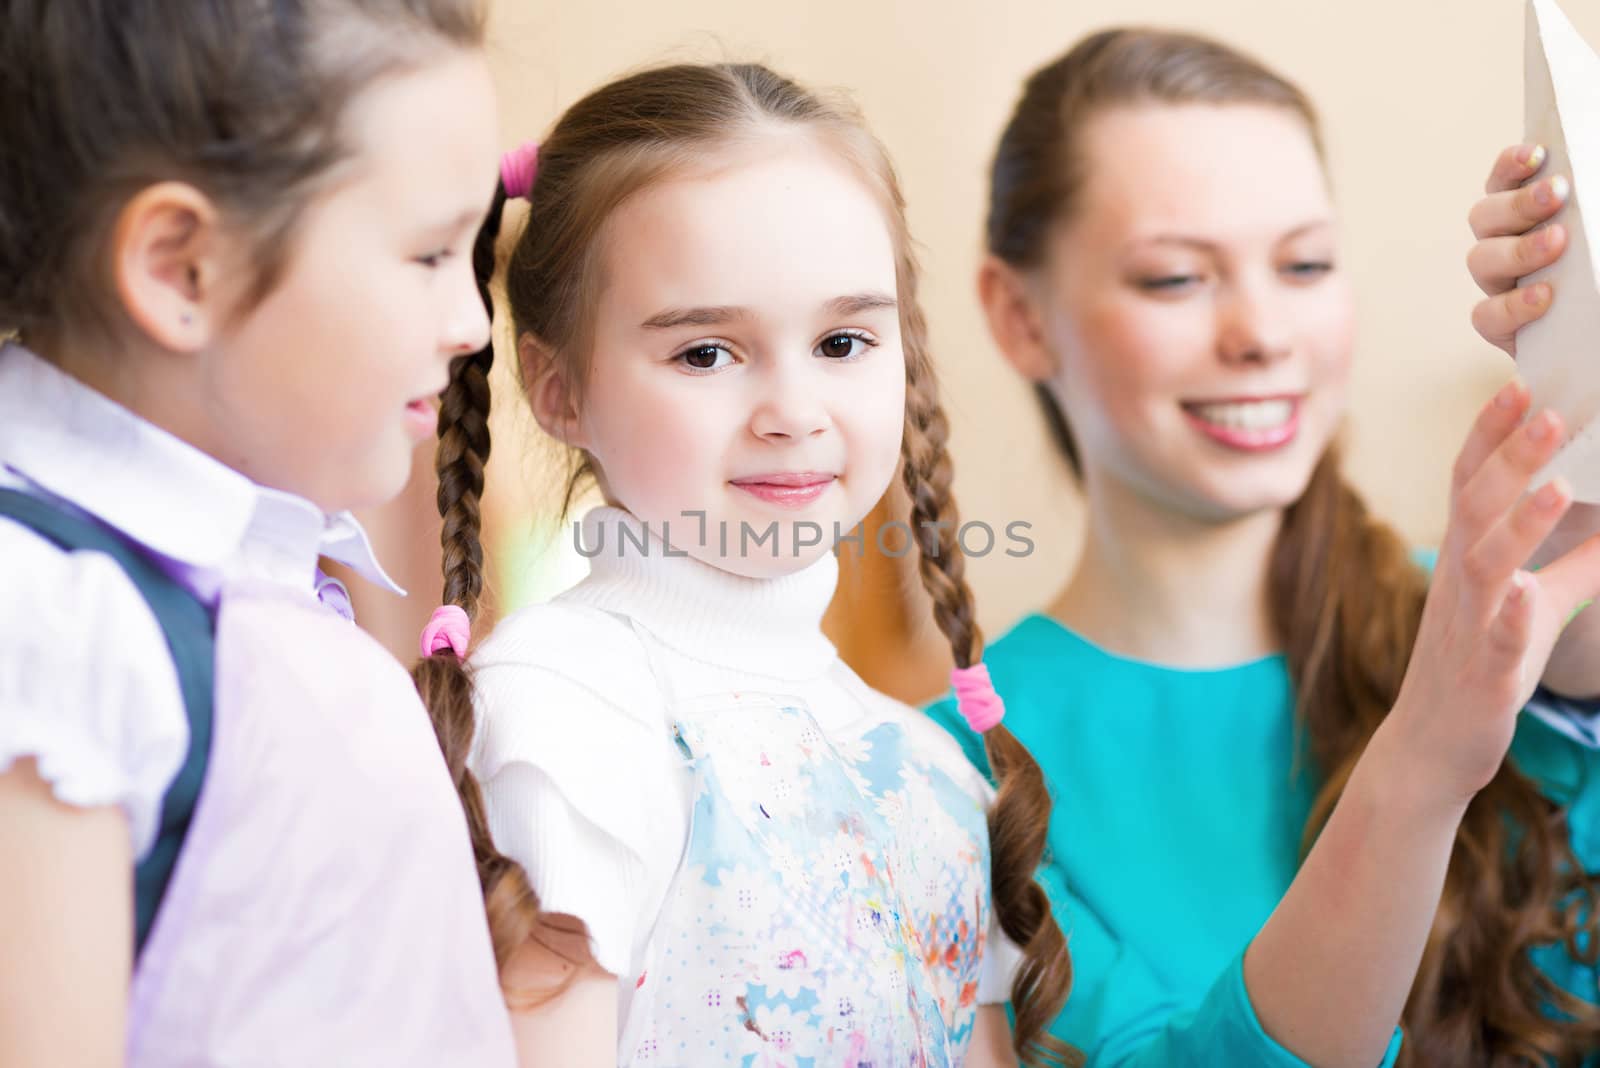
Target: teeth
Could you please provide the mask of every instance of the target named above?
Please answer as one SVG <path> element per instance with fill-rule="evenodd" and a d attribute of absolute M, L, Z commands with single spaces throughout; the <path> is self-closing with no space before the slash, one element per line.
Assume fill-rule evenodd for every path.
<path fill-rule="evenodd" d="M 1276 429 L 1288 423 L 1294 413 L 1293 401 L 1281 399 L 1248 402 L 1199 404 L 1190 406 L 1190 410 L 1204 421 L 1224 428 L 1247 431 L 1259 431 Z"/>

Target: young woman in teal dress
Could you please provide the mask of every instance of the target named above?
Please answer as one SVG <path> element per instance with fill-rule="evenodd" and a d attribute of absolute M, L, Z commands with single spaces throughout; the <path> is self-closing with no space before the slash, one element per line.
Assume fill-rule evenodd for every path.
<path fill-rule="evenodd" d="M 1042 877 L 1073 952 L 1074 988 L 1052 1031 L 1104 1066 L 1488 1065 L 1600 1063 L 1593 876 L 1600 862 L 1600 751 L 1585 740 L 1583 709 L 1555 697 L 1600 694 L 1600 612 L 1576 617 L 1555 586 L 1576 576 L 1590 547 L 1551 562 L 1597 526 L 1589 512 L 1567 513 L 1564 483 L 1534 493 L 1503 523 L 1480 494 L 1538 488 L 1518 461 L 1550 452 L 1565 432 L 1512 382 L 1486 406 L 1456 466 L 1450 529 L 1431 577 L 1341 477 L 1336 432 L 1344 414 L 1354 325 L 1314 110 L 1301 90 L 1242 54 L 1203 38 L 1148 31 L 1111 31 L 1091 36 L 1031 77 L 995 153 L 980 292 L 998 348 L 1036 390 L 1088 504 L 1085 551 L 1062 593 L 989 647 L 984 657 L 1007 704 L 1006 723 L 1040 762 L 1055 798 Z M 1508 200 L 1543 162 L 1527 147 L 1502 157 L 1476 222 L 1475 276 L 1492 295 L 1560 248 L 1560 238 L 1516 238 L 1561 198 L 1545 176 Z M 1470 587 L 1513 556 L 1505 578 L 1539 605 L 1520 686 L 1474 707 L 1426 681 L 1479 670 L 1503 648 L 1493 628 L 1471 637 L 1445 616 L 1472 616 Z M 1486 300 L 1474 322 L 1500 342 L 1552 299 L 1538 290 Z M 983 767 L 981 748 L 946 701 L 932 710 Z"/>

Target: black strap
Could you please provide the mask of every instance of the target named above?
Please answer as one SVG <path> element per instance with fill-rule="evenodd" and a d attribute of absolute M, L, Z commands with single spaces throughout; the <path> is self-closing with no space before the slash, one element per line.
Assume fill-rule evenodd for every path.
<path fill-rule="evenodd" d="M 101 524 L 19 491 L 0 488 L 0 517 L 10 518 L 68 552 L 97 552 L 112 558 L 126 573 L 149 606 L 164 635 L 175 666 L 189 725 L 189 748 L 180 769 L 163 798 L 157 842 L 134 871 L 135 953 L 142 951 L 170 879 L 198 802 L 206 771 L 212 733 L 215 632 L 215 622 L 211 611 L 180 583 L 163 573 L 148 556 Z"/>

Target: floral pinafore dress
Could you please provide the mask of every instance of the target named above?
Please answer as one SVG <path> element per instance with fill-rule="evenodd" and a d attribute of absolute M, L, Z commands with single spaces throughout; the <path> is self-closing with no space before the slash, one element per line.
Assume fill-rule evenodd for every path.
<path fill-rule="evenodd" d="M 957 1068 L 964 1058 L 976 1011 L 978 977 L 990 918 L 989 853 L 984 814 L 976 798 L 914 752 L 904 725 L 887 719 L 826 736 L 802 702 L 784 695 L 751 692 L 687 693 L 654 638 L 635 623 L 668 706 L 674 741 L 695 778 L 687 849 L 656 925 L 622 1041 L 623 1063 L 646 1068 L 824 1068 Z"/>

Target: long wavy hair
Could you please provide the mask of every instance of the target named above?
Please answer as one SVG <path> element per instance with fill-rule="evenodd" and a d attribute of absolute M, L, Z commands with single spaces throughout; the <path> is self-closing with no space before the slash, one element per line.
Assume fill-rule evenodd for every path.
<path fill-rule="evenodd" d="M 1571 850 L 1565 813 L 1508 761 L 1468 808 L 1454 846 L 1441 902 L 1404 1015 L 1404 1065 L 1497 1067 L 1575 1063 L 1600 1045 L 1600 1010 L 1562 990 L 1533 964 L 1530 949 L 1560 943 L 1576 956 L 1592 960 L 1600 948 L 1595 886 Z M 1340 796 L 1359 757 L 1398 694 L 1420 621 L 1427 583 L 1394 530 L 1374 517 L 1341 474 L 1338 447 L 1329 446 L 1300 498 L 1288 508 L 1269 563 L 1270 612 L 1296 687 L 1298 716 L 1321 782 L 1302 846 L 1307 850 Z M 1301 119 L 1320 156 L 1324 154 L 1316 112 L 1302 90 L 1250 57 L 1213 40 L 1183 33 L 1121 27 L 1095 33 L 1031 76 L 1003 134 L 993 162 L 986 235 L 988 251 L 1020 271 L 1042 266 L 1048 229 L 1074 214 L 1092 161 L 1081 149 L 1082 132 L 1091 118 L 1110 107 L 1244 104 L 1279 108 Z M 1070 426 L 1049 389 L 1037 390 L 1051 433 L 1077 475 L 1082 463 Z"/>

